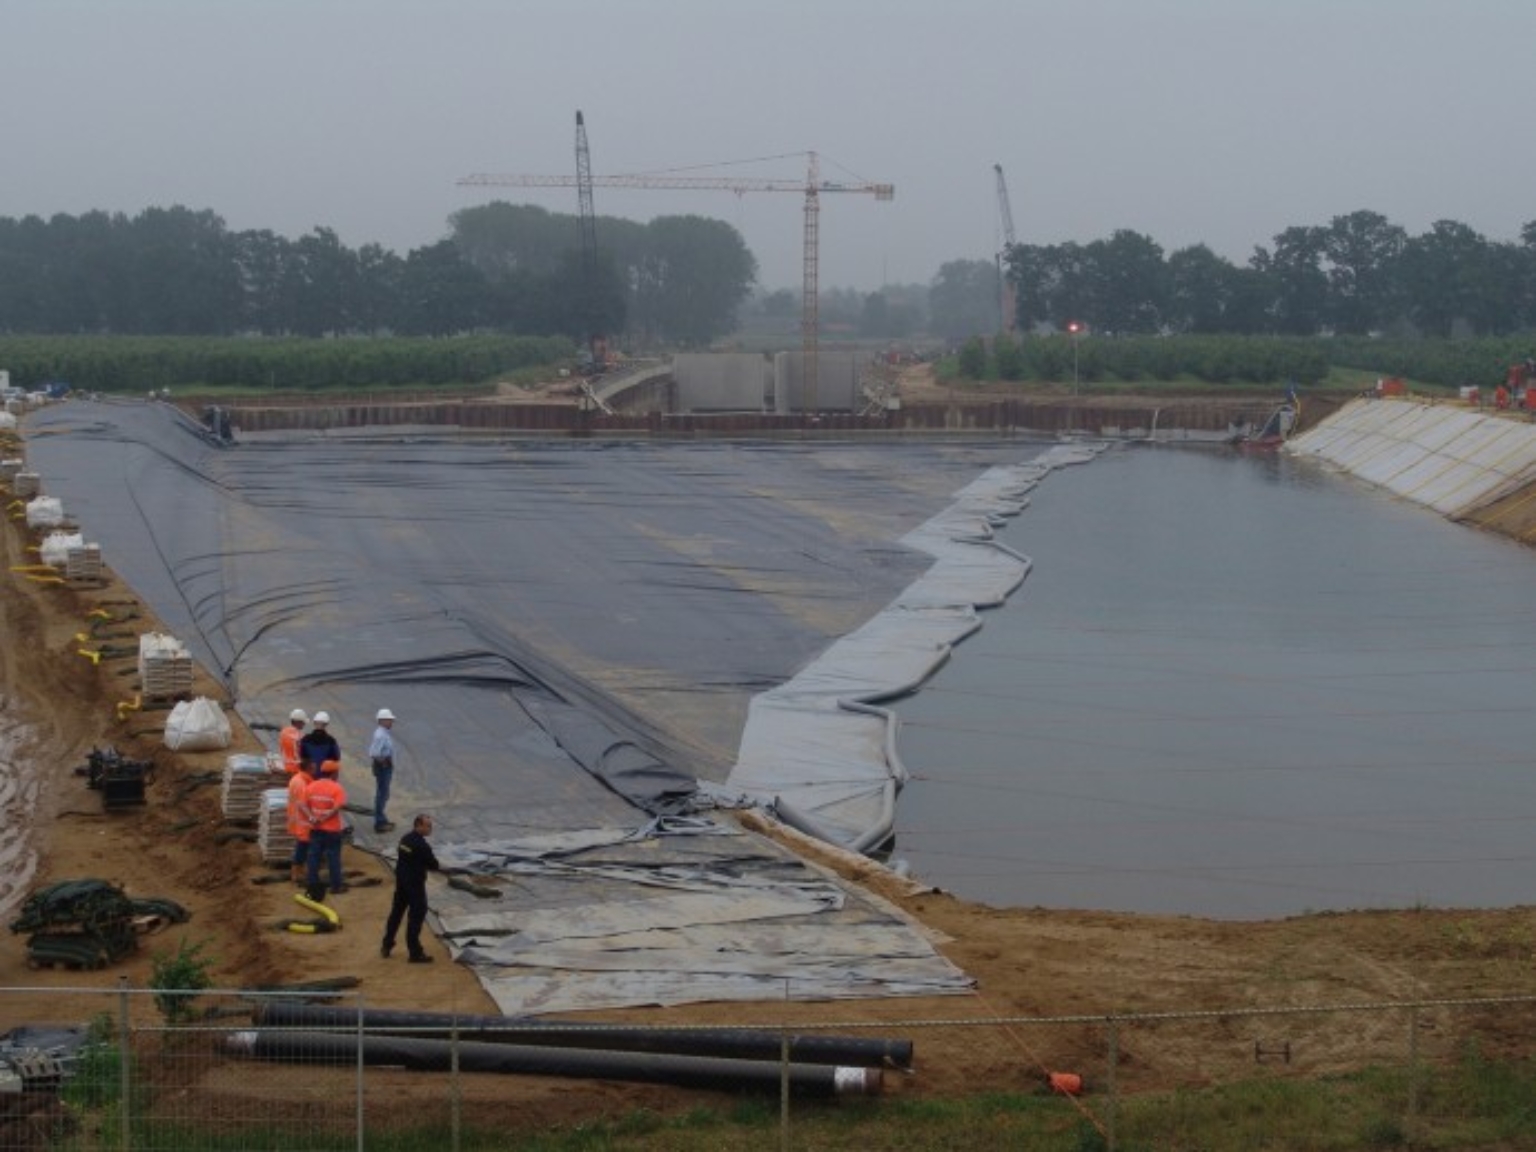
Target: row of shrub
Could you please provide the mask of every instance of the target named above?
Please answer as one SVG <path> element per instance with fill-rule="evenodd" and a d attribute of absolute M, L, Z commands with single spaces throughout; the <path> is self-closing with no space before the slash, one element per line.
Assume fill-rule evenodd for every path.
<path fill-rule="evenodd" d="M 1536 336 L 1435 340 L 1382 339 L 1339 337 L 1328 340 L 1331 361 L 1336 365 L 1453 388 L 1475 384 L 1487 390 L 1505 379 L 1509 367 L 1536 355 Z"/>
<path fill-rule="evenodd" d="M 1491 387 L 1504 379 L 1509 366 L 1536 355 L 1536 335 L 1443 340 L 1364 337 L 1124 336 L 1060 335 L 1000 338 L 988 344 L 976 338 L 961 348 L 957 371 L 965 378 L 1047 382 L 1192 381 L 1218 385 L 1294 383 L 1301 386 L 1320 384 L 1332 368 L 1352 369 L 1381 376 L 1400 376 L 1419 383 L 1453 389 L 1467 384 Z"/>
<path fill-rule="evenodd" d="M 1016 339 L 1002 336 L 988 345 L 976 338 L 961 348 L 958 363 L 959 375 L 974 379 L 1055 382 L 1078 380 L 1082 383 L 1191 380 L 1212 384 L 1293 382 L 1300 385 L 1319 383 L 1331 366 L 1327 340 L 1300 338 L 1220 336 L 1133 336 L 1102 338 L 1088 336 L 1050 335 Z"/>
<path fill-rule="evenodd" d="M 9 369 L 12 384 L 31 390 L 58 380 L 80 390 L 110 393 L 161 390 L 237 389 L 275 392 L 441 386 L 481 383 L 525 367 L 558 362 L 575 354 L 567 338 L 477 335 L 446 338 L 344 338 L 328 339 L 160 337 L 0 337 L 0 369 Z"/>

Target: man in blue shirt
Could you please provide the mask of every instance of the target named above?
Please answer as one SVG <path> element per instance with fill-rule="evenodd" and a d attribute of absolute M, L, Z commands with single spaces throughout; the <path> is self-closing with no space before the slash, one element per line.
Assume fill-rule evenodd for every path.
<path fill-rule="evenodd" d="M 393 776 L 395 748 L 392 733 L 395 716 L 389 708 L 381 708 L 376 715 L 377 724 L 370 743 L 369 752 L 375 783 L 375 795 L 373 811 L 375 833 L 385 833 L 394 829 L 395 825 L 388 821 L 386 811 Z"/>

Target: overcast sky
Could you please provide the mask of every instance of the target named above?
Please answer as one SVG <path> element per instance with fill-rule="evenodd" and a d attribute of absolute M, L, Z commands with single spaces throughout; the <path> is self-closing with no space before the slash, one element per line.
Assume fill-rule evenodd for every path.
<path fill-rule="evenodd" d="M 992 258 L 1002 238 L 993 164 L 1003 165 L 1020 243 L 1089 242 L 1128 227 L 1172 251 L 1200 241 L 1239 263 L 1283 228 L 1370 208 L 1418 235 L 1439 219 L 1460 220 L 1492 240 L 1512 240 L 1536 212 L 1530 57 L 1536 42 L 1535 0 L 0 0 L 0 217 L 183 205 L 217 212 L 233 230 L 267 228 L 291 238 L 326 225 L 352 247 L 374 241 L 401 253 L 444 237 L 451 212 L 499 198 L 575 213 L 574 189 L 462 188 L 456 181 L 473 172 L 574 175 L 574 111 L 585 112 L 595 175 L 700 167 L 688 174 L 802 180 L 813 149 L 828 180 L 893 182 L 893 203 L 858 193 L 822 197 L 822 288 L 928 282 L 946 260 Z M 800 194 L 598 190 L 597 213 L 640 220 L 691 212 L 732 222 L 758 258 L 764 287 L 799 286 L 804 199 Z"/>

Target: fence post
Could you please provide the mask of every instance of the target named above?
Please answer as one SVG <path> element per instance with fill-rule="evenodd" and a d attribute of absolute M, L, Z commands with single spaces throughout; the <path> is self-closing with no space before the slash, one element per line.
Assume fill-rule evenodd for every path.
<path fill-rule="evenodd" d="M 1411 1138 L 1415 1132 L 1419 1107 L 1420 1075 L 1419 1052 L 1419 1012 L 1411 1006 L 1408 1010 L 1409 1022 L 1408 1046 L 1409 1050 L 1407 1120 L 1404 1133 Z"/>
<path fill-rule="evenodd" d="M 119 1042 L 120 1146 L 123 1152 L 128 1152 L 132 1145 L 131 1130 L 132 1118 L 130 1065 L 132 1056 L 129 981 L 126 975 L 119 978 Z"/>
<path fill-rule="evenodd" d="M 1107 1022 L 1107 1063 L 1105 1083 L 1108 1100 L 1106 1112 L 1106 1152 L 1116 1152 L 1117 1107 L 1118 1098 L 1116 1073 L 1118 1062 L 1118 1024 L 1115 1017 L 1108 1017 Z"/>
<path fill-rule="evenodd" d="M 366 1152 L 365 1125 L 365 1062 L 364 1058 L 365 1036 L 365 1000 L 359 996 L 357 1003 L 355 1111 L 356 1152 Z"/>
<path fill-rule="evenodd" d="M 786 978 L 784 992 L 785 1018 L 786 1022 L 781 1033 L 781 1050 L 780 1054 L 781 1066 L 780 1103 L 781 1108 L 780 1127 L 780 1152 L 788 1152 L 789 1147 L 790 1107 L 790 1037 L 787 1022 L 791 1003 L 790 992 L 790 982 Z"/>
<path fill-rule="evenodd" d="M 461 1127 L 462 1123 L 462 1092 L 460 1071 L 459 1030 L 456 1012 L 451 1025 L 450 1064 L 451 1144 L 453 1152 L 460 1152 L 462 1145 Z"/>

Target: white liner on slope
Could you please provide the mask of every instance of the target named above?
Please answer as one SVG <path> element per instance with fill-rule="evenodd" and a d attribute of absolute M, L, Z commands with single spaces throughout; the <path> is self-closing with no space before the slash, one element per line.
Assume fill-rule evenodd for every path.
<path fill-rule="evenodd" d="M 1468 514 L 1528 482 L 1536 472 L 1536 426 L 1474 411 L 1389 399 L 1355 401 L 1286 445 L 1288 453 L 1325 460 L 1361 479 L 1453 518 Z"/>
<path fill-rule="evenodd" d="M 724 787 L 775 809 L 784 821 L 824 840 L 861 852 L 875 847 L 892 835 L 896 796 L 907 776 L 895 748 L 897 717 L 876 703 L 911 692 L 943 665 L 954 645 L 982 625 L 976 608 L 999 605 L 1027 576 L 1032 562 L 993 539 L 993 527 L 1027 507 L 1029 493 L 1054 469 L 1090 461 L 1105 447 L 1097 444 L 1058 445 L 1025 464 L 994 467 L 959 492 L 955 504 L 903 538 L 902 543 L 936 557 L 936 564 L 865 625 L 841 639 L 789 681 L 752 699 L 735 766 Z"/>

